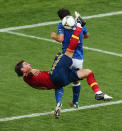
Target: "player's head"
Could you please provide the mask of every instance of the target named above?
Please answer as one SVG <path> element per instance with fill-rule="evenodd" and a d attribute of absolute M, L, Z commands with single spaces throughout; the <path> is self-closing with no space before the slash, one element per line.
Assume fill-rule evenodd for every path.
<path fill-rule="evenodd" d="M 66 16 L 71 15 L 70 11 L 68 9 L 62 8 L 63 9 L 59 9 L 57 13 L 59 17 L 61 20 Z"/>
<path fill-rule="evenodd" d="M 31 65 L 23 60 L 19 62 L 18 62 L 15 67 L 15 72 L 16 72 L 18 76 L 23 76 L 24 73 L 26 73 L 30 72 L 31 68 L 32 69 Z"/>

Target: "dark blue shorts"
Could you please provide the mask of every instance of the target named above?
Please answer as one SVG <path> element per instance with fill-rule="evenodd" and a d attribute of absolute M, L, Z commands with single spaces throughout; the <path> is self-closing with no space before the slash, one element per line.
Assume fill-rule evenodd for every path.
<path fill-rule="evenodd" d="M 73 69 L 69 69 L 69 68 L 72 64 L 72 59 L 65 55 L 59 55 L 55 60 L 51 69 L 50 73 L 50 77 L 53 83 L 58 87 L 63 87 L 71 83 L 72 82 L 74 82 L 80 80 L 77 75 L 77 70 Z"/>

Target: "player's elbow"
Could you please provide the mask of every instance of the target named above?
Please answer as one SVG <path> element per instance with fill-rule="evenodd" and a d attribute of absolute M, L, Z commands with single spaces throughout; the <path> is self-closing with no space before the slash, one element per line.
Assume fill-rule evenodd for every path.
<path fill-rule="evenodd" d="M 58 42 L 62 43 L 64 40 L 64 35 L 59 35 L 58 38 Z"/>
<path fill-rule="evenodd" d="M 89 36 L 89 33 L 85 34 L 84 33 L 84 38 L 89 38 L 90 34 Z"/>
<path fill-rule="evenodd" d="M 59 34 L 57 37 L 57 41 L 61 43 L 64 41 L 64 34 Z"/>
<path fill-rule="evenodd" d="M 62 43 L 64 39 L 63 38 L 59 38 L 58 41 L 58 42 Z"/>

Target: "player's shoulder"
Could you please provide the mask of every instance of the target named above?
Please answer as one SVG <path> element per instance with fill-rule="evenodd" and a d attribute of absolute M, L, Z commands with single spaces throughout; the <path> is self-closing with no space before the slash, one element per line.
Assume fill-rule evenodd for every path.
<path fill-rule="evenodd" d="M 60 23 L 59 21 L 58 28 L 64 28 L 61 21 Z"/>

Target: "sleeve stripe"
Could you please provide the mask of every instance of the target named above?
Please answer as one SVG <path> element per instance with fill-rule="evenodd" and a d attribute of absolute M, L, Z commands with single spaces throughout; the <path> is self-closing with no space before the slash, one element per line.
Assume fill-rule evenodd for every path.
<path fill-rule="evenodd" d="M 92 86 L 99 84 L 96 82 L 93 83 L 89 86 L 94 87 Z"/>
<path fill-rule="evenodd" d="M 79 40 L 79 37 L 78 37 L 74 35 L 72 35 L 72 37 Z"/>

